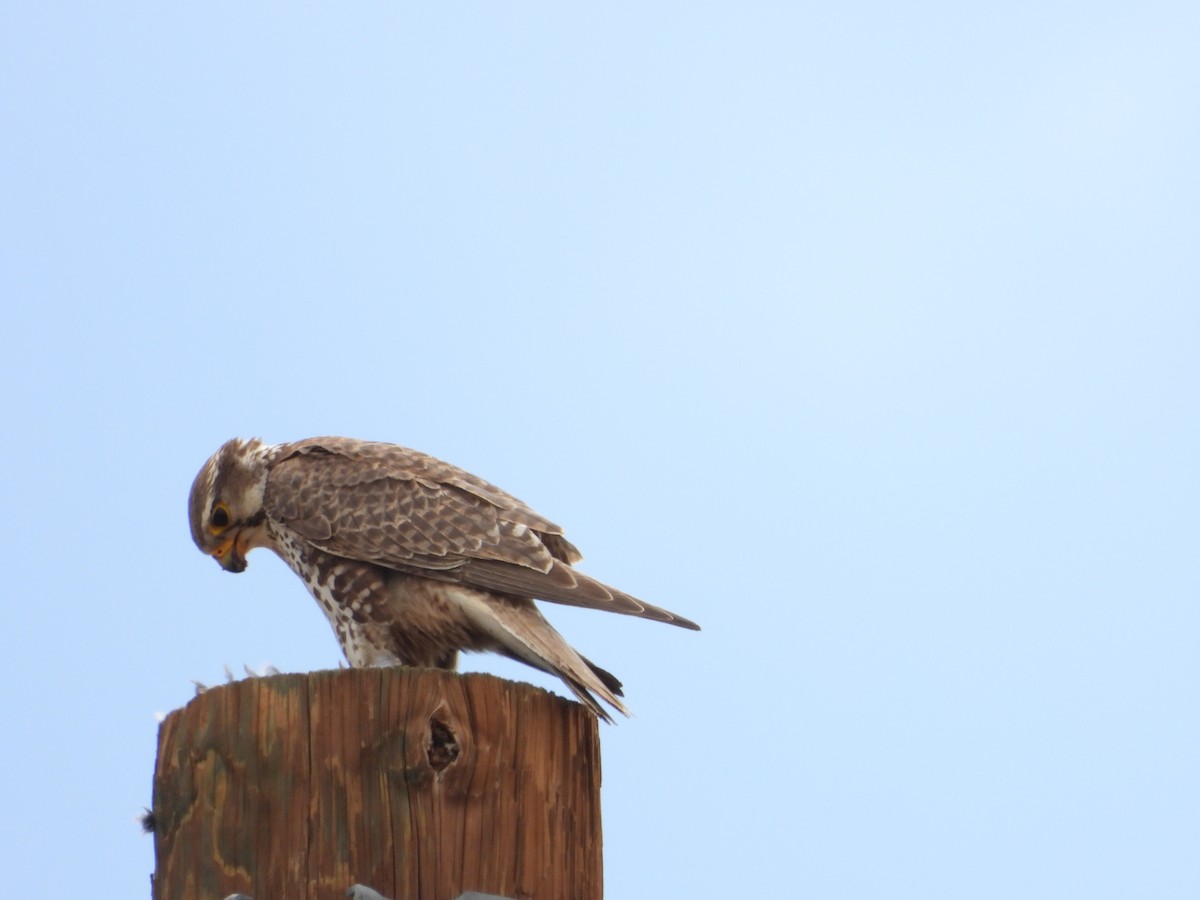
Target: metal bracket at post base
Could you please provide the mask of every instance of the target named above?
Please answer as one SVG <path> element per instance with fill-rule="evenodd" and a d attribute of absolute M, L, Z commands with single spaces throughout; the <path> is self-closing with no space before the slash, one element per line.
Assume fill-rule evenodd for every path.
<path fill-rule="evenodd" d="M 347 890 L 346 896 L 354 900 L 390 900 L 371 888 L 360 884 L 356 884 Z M 472 891 L 461 893 L 455 900 L 511 900 L 513 899 L 492 894 L 488 894 Z M 255 900 L 251 896 L 240 893 L 228 895 L 224 900 Z"/>
<path fill-rule="evenodd" d="M 360 884 L 354 884 L 347 892 L 347 896 L 353 900 L 390 900 L 371 888 Z M 499 895 L 472 891 L 468 891 L 459 895 L 455 900 L 512 900 L 512 898 L 503 897 Z"/>

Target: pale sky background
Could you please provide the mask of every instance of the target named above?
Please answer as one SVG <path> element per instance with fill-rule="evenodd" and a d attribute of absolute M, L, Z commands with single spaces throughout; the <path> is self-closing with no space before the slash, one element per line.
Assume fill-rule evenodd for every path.
<path fill-rule="evenodd" d="M 184 507 L 192 476 L 212 451 L 234 434 L 280 441 L 328 433 L 391 441 L 434 453 L 496 482 L 568 529 L 592 574 L 701 622 L 703 633 L 548 605 L 550 618 L 578 648 L 623 679 L 635 718 L 602 730 L 608 898 L 1194 898 L 1200 895 L 1200 578 L 1200 427 L 1200 6 L 1194 3 L 337 4 L 11 3 L 0 9 L 0 295 L 3 299 L 3 602 L 0 863 L 6 897 L 147 898 L 153 845 L 133 821 L 150 799 L 157 721 L 230 663 L 301 671 L 336 666 L 340 653 L 320 610 L 281 561 L 261 551 L 233 578 L 191 546 Z M 532 670 L 476 656 L 469 666 L 558 687 Z"/>

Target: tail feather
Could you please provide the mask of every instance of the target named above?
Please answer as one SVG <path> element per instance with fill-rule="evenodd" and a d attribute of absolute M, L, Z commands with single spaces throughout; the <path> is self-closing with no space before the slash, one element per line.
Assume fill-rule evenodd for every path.
<path fill-rule="evenodd" d="M 595 664 L 581 654 L 580 657 L 583 661 L 593 672 L 615 695 L 623 697 L 622 683 L 611 673 Z"/>
<path fill-rule="evenodd" d="M 605 721 L 612 722 L 612 718 L 598 700 L 603 700 L 625 716 L 631 715 L 619 698 L 622 686 L 614 676 L 590 663 L 574 650 L 543 616 L 531 600 L 504 601 L 478 591 L 468 589 L 455 591 L 453 595 L 469 618 L 495 640 L 503 652 L 536 668 L 559 677 L 579 700 Z"/>
<path fill-rule="evenodd" d="M 487 589 L 569 605 L 597 609 L 645 618 L 694 630 L 701 630 L 697 624 L 679 615 L 648 603 L 607 585 L 559 561 L 554 562 L 548 572 L 543 573 L 527 567 L 494 560 L 474 560 L 457 570 L 459 575 L 466 583 Z"/>

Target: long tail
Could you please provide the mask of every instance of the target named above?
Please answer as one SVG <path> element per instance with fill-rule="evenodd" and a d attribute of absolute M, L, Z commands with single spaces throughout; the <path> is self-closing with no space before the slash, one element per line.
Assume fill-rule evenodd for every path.
<path fill-rule="evenodd" d="M 532 601 L 514 599 L 510 601 L 492 597 L 477 591 L 467 589 L 454 592 L 455 598 L 472 621 L 496 640 L 504 653 L 543 671 L 558 676 L 583 704 L 601 719 L 612 723 L 612 718 L 597 698 L 604 701 L 625 716 L 631 715 L 619 698 L 621 684 L 615 677 L 589 662 L 570 646 L 542 615 Z"/>
<path fill-rule="evenodd" d="M 601 582 L 559 561 L 554 561 L 549 571 L 544 573 L 526 567 L 493 560 L 474 560 L 456 571 L 462 580 L 482 588 L 564 604 L 619 613 L 671 624 L 693 630 L 700 630 L 700 626 L 684 617 L 648 603 Z"/>

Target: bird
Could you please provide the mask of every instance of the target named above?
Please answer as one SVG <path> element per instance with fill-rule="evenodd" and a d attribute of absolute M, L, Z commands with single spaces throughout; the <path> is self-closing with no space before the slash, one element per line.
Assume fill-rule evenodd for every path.
<path fill-rule="evenodd" d="M 189 493 L 189 520 L 194 543 L 228 572 L 244 572 L 249 551 L 261 547 L 274 551 L 300 577 L 323 610 L 351 667 L 404 665 L 455 670 L 460 652 L 493 651 L 559 677 L 586 708 L 605 721 L 613 721 L 600 700 L 628 717 L 621 681 L 575 651 L 544 617 L 535 600 L 610 611 L 697 630 L 697 623 L 602 583 L 573 567 L 583 558 L 560 527 L 489 482 L 430 455 L 398 445 L 339 437 L 319 437 L 272 445 L 257 438 L 228 440 L 202 466 Z"/>

